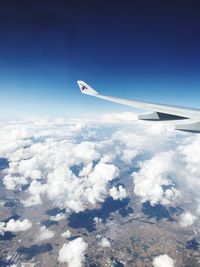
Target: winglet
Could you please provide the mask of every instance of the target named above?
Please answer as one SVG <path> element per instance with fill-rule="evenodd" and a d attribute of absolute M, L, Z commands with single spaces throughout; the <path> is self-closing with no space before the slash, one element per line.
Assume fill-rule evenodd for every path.
<path fill-rule="evenodd" d="M 95 90 L 86 83 L 83 81 L 77 81 L 78 84 L 81 92 L 85 94 L 91 95 L 95 95 L 98 94 Z"/>

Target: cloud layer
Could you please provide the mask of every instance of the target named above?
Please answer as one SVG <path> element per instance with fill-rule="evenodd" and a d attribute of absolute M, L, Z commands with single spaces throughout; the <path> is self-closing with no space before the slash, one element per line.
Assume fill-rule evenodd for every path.
<path fill-rule="evenodd" d="M 82 128 L 87 126 L 67 123 L 61 124 L 56 122 L 52 123 L 40 123 L 34 122 L 22 125 L 6 126 L 2 131 L 2 145 L 0 151 L 1 156 L 7 158 L 10 162 L 7 172 L 3 180 L 4 184 L 8 190 L 13 190 L 26 184 L 30 184 L 28 189 L 29 197 L 21 201 L 26 208 L 32 205 L 42 204 L 41 195 L 46 195 L 56 206 L 77 212 L 85 209 L 87 205 L 102 202 L 107 194 L 107 183 L 117 177 L 118 173 L 118 168 L 113 164 L 107 163 L 104 154 L 103 149 L 98 149 L 99 143 L 88 141 L 76 141 L 76 138 L 82 138 Z M 72 169 L 82 166 L 80 175 L 73 173 Z M 4 134 L 8 131 L 7 135 Z M 12 146 L 9 145 L 11 142 Z"/>
<path fill-rule="evenodd" d="M 0 128 L 0 157 L 9 159 L 9 167 L 5 171 L 3 182 L 7 190 L 21 190 L 22 186 L 29 185 L 26 191 L 26 197 L 21 198 L 21 203 L 26 207 L 42 204 L 42 197 L 47 197 L 56 207 L 65 208 L 67 212 L 73 211 L 78 212 L 101 203 L 110 195 L 115 199 L 121 200 L 127 196 L 127 190 L 121 186 L 110 185 L 113 180 L 123 175 L 124 170 L 132 169 L 133 189 L 132 193 L 136 195 L 141 203 L 149 200 L 152 206 L 156 204 L 171 205 L 186 205 L 188 210 L 195 218 L 199 216 L 200 164 L 197 148 L 200 144 L 200 137 L 172 131 L 171 124 L 140 122 L 134 120 L 134 114 L 107 114 L 98 120 L 35 120 L 27 122 L 20 122 L 7 123 Z M 188 205 L 188 199 L 193 200 L 193 206 Z M 181 224 L 186 227 L 192 224 Z M 197 220 L 192 220 L 192 223 L 197 223 Z M 58 221 L 58 218 L 51 218 Z"/>
<path fill-rule="evenodd" d="M 21 197 L 20 202 L 27 208 L 36 205 L 41 205 L 45 198 L 54 206 L 66 210 L 66 213 L 60 213 L 49 218 L 54 221 L 59 221 L 66 218 L 70 212 L 77 212 L 99 207 L 110 195 L 114 200 L 121 200 L 134 194 L 134 200 L 142 204 L 148 200 L 152 206 L 159 204 L 166 206 L 182 207 L 182 214 L 177 215 L 176 222 L 179 227 L 199 228 L 200 206 L 199 192 L 200 188 L 200 157 L 198 151 L 200 144 L 200 136 L 174 132 L 170 124 L 141 122 L 135 120 L 134 114 L 125 113 L 123 114 L 110 114 L 96 120 L 65 120 L 61 119 L 55 120 L 35 120 L 2 124 L 0 130 L 0 158 L 6 158 L 9 162 L 9 167 L 4 170 L 3 182 L 7 190 L 17 190 Z M 80 236 L 74 240 L 64 243 L 58 254 L 58 261 L 66 263 L 71 267 L 77 267 L 82 266 L 88 245 Z M 3 235 L 7 231 L 15 232 L 24 231 L 31 227 L 31 222 L 25 219 L 21 221 L 11 220 L 7 223 L 0 223 L 0 234 Z M 167 255 L 160 255 L 153 260 L 153 267 L 175 267 L 175 261 Z M 54 237 L 54 232 L 41 225 L 35 241 L 40 242 Z M 111 246 L 110 240 L 102 236 L 97 242 L 99 246 L 106 248 Z M 64 238 L 70 238 L 71 234 L 69 230 L 60 234 Z M 128 185 L 120 181 L 128 176 L 132 182 Z M 102 218 L 95 217 L 94 221 L 97 226 L 102 222 Z"/>

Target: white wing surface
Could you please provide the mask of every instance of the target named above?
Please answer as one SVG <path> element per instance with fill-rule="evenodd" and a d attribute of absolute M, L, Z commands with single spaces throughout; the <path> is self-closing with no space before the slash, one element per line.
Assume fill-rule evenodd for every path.
<path fill-rule="evenodd" d="M 97 92 L 93 88 L 83 81 L 77 81 L 78 84 L 82 93 L 98 98 L 125 105 L 132 107 L 151 111 L 151 114 L 140 114 L 137 118 L 144 120 L 157 120 L 161 121 L 166 120 L 174 120 L 189 119 L 193 120 L 187 120 L 187 122 L 183 124 L 176 125 L 176 129 L 178 130 L 194 132 L 200 132 L 200 109 L 190 108 L 168 105 L 152 103 L 138 101 L 115 97 L 102 95 Z"/>

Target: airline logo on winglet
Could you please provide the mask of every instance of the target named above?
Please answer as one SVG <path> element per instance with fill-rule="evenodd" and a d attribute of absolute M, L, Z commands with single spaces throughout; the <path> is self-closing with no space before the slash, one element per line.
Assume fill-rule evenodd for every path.
<path fill-rule="evenodd" d="M 86 86 L 82 85 L 81 86 L 81 90 L 83 91 L 88 89 Z"/>
<path fill-rule="evenodd" d="M 78 84 L 81 92 L 84 94 L 93 95 L 97 95 L 97 92 L 83 81 L 77 81 Z"/>

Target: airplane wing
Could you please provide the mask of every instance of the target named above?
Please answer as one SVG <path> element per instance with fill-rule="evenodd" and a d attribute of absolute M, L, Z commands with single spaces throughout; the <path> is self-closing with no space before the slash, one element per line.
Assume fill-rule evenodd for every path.
<path fill-rule="evenodd" d="M 100 94 L 89 85 L 83 81 L 77 81 L 77 82 L 82 93 L 98 98 L 125 105 L 132 107 L 152 111 L 148 114 L 138 114 L 138 118 L 142 120 L 160 121 L 167 120 L 175 120 L 190 119 L 186 123 L 182 124 L 178 124 L 175 129 L 178 130 L 193 132 L 200 132 L 200 109 L 182 107 L 178 106 L 167 105 L 152 103 L 138 101 L 115 97 L 102 95 Z"/>

